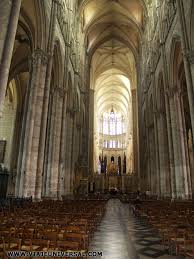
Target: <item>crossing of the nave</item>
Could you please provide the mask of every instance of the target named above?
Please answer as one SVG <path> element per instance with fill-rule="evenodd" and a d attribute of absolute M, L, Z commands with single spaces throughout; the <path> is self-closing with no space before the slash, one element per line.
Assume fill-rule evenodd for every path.
<path fill-rule="evenodd" d="M 11 250 L 30 251 L 76 251 L 102 250 L 104 259 L 166 258 L 194 257 L 194 207 L 192 202 L 194 190 L 194 16 L 194 0 L 0 0 L 0 258 L 7 258 L 6 253 Z"/>

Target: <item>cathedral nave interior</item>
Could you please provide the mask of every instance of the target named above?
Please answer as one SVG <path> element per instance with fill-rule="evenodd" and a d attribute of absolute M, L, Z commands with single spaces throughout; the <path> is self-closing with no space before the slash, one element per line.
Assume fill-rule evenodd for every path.
<path fill-rule="evenodd" d="M 194 187 L 194 9 L 194 0 L 0 0 L 0 258 L 8 258 L 7 251 L 16 250 L 27 252 L 32 251 L 100 251 L 99 258 L 131 259 L 160 258 L 181 258 L 194 257 L 193 247 L 194 243 L 193 199 Z"/>

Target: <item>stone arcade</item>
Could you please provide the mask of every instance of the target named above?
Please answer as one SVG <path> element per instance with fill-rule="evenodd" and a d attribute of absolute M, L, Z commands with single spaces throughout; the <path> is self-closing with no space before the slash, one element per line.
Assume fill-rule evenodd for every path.
<path fill-rule="evenodd" d="M 101 259 L 141 259 L 156 258 L 160 259 L 175 258 L 194 258 L 194 205 L 192 200 L 194 192 L 194 0 L 0 0 L 0 258 L 8 258 L 6 254 L 9 250 L 28 252 L 49 251 L 53 254 L 62 251 L 78 251 L 83 254 L 89 251 L 98 251 Z"/>
<path fill-rule="evenodd" d="M 191 199 L 194 188 L 194 143 L 193 139 L 194 125 L 194 89 L 193 85 L 194 75 L 194 33 L 193 29 L 194 15 L 193 0 L 121 0 L 115 1 L 101 0 L 0 0 L 0 23 L 1 27 L 0 42 L 0 158 L 1 168 L 0 181 L 6 185 L 1 191 L 1 195 L 7 195 L 23 197 L 31 197 L 36 200 L 44 198 L 60 199 L 64 196 L 87 194 L 92 183 L 94 192 L 105 192 L 113 186 L 123 193 L 133 192 L 138 189 L 143 192 L 149 189 L 150 193 L 161 198 L 172 198 Z M 112 160 L 114 167 L 110 169 Z"/>

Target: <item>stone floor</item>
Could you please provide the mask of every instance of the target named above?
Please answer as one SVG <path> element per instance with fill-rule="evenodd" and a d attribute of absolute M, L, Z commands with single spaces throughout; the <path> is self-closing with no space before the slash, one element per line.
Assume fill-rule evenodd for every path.
<path fill-rule="evenodd" d="M 141 221 L 133 216 L 132 212 L 128 204 L 123 204 L 117 199 L 112 199 L 108 201 L 105 215 L 100 225 L 99 225 L 90 245 L 90 251 L 103 251 L 103 257 L 96 257 L 94 258 L 109 259 L 142 259 L 157 258 L 159 259 L 182 258 L 184 257 L 173 256 L 169 256 L 164 246 L 161 245 L 160 240 L 156 232 Z"/>

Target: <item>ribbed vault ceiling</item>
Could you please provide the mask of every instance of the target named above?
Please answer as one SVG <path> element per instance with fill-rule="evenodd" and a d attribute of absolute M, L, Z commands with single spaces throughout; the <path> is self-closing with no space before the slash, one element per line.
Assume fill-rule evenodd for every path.
<path fill-rule="evenodd" d="M 98 115 L 114 106 L 117 110 L 122 112 L 127 118 L 131 103 L 131 89 L 136 88 L 136 70 L 138 58 L 140 40 L 142 36 L 143 26 L 146 15 L 146 6 L 143 0 L 84 0 L 80 2 L 80 11 L 82 19 L 83 31 L 85 35 L 85 41 L 88 54 L 91 59 L 91 86 L 95 91 L 95 109 Z"/>

